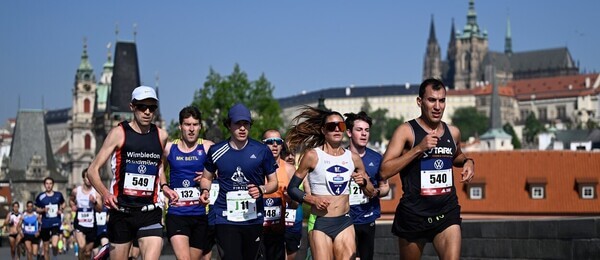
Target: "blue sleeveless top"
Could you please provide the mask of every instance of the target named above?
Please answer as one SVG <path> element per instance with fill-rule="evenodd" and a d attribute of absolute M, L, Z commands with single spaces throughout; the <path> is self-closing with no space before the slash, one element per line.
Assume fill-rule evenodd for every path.
<path fill-rule="evenodd" d="M 28 235 L 34 235 L 38 232 L 39 226 L 38 221 L 38 217 L 37 213 L 33 212 L 34 213 L 30 215 L 26 213 L 23 216 L 22 226 L 23 234 Z"/>
<path fill-rule="evenodd" d="M 204 168 L 203 164 L 206 159 L 206 153 L 203 146 L 200 141 L 192 152 L 186 153 L 179 150 L 177 145 L 179 140 L 176 140 L 171 147 L 169 155 L 167 159 L 170 168 L 169 181 L 169 187 L 178 193 L 179 197 L 178 202 L 169 206 L 168 214 L 177 215 L 206 215 L 206 211 L 205 206 L 201 205 L 199 200 L 200 190 L 199 184 L 192 179 L 198 176 L 196 172 L 203 172 Z"/>

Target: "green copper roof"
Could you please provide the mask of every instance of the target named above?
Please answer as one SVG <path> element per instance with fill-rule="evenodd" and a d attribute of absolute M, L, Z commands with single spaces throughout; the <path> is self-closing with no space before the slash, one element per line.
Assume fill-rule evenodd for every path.
<path fill-rule="evenodd" d="M 85 37 L 84 39 L 84 45 L 83 52 L 81 57 L 81 61 L 79 66 L 78 71 L 89 71 L 93 70 L 93 69 L 89 61 L 87 51 L 87 45 Z"/>
<path fill-rule="evenodd" d="M 483 140 L 490 139 L 512 139 L 512 136 L 508 134 L 501 128 L 493 128 L 495 129 L 490 129 L 479 138 Z"/>

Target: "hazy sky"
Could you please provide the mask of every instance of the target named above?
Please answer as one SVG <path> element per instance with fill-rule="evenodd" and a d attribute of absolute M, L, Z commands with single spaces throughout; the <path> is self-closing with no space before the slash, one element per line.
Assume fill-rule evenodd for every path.
<path fill-rule="evenodd" d="M 133 41 L 133 23 L 137 24 L 137 45 L 142 83 L 155 87 L 158 72 L 162 113 L 168 121 L 175 118 L 182 107 L 191 103 L 193 92 L 201 87 L 211 67 L 222 75 L 229 75 L 237 62 L 253 81 L 263 72 L 275 87 L 275 98 L 291 96 L 304 90 L 309 91 L 332 87 L 414 83 L 421 82 L 424 55 L 431 19 L 434 15 L 436 34 L 445 59 L 452 18 L 460 31 L 466 23 L 468 0 L 378 1 L 284 1 L 280 0 L 232 1 L 68 1 L 0 1 L 0 125 L 9 117 L 15 117 L 19 104 L 21 108 L 54 109 L 71 107 L 75 73 L 80 61 L 84 37 L 88 38 L 88 52 L 98 80 L 107 56 L 106 44 L 116 40 L 115 23 L 119 26 L 119 40 Z M 600 1 L 594 0 L 571 1 L 567 0 L 487 0 L 475 2 L 478 25 L 488 31 L 490 50 L 503 51 L 507 16 L 511 19 L 514 52 L 567 46 L 583 71 L 600 71 L 600 32 L 597 20 Z"/>

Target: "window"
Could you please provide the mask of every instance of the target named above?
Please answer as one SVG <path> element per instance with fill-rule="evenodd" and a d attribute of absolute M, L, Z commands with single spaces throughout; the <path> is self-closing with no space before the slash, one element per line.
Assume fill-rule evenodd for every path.
<path fill-rule="evenodd" d="M 527 178 L 527 190 L 529 191 L 531 200 L 532 199 L 544 199 L 545 197 L 545 188 L 547 183 L 547 179 L 544 177 L 529 177 L 531 178 Z"/>
<path fill-rule="evenodd" d="M 91 148 L 91 136 L 88 134 L 86 134 L 84 138 L 84 149 L 86 150 L 90 150 Z"/>
<path fill-rule="evenodd" d="M 565 106 L 559 106 L 555 109 L 557 109 L 557 118 L 560 119 L 564 119 L 562 120 L 566 119 L 566 110 Z"/>
<path fill-rule="evenodd" d="M 83 104 L 84 108 L 84 113 L 90 113 L 90 100 L 86 98 L 86 100 L 85 98 Z"/>
<path fill-rule="evenodd" d="M 469 195 L 470 199 L 482 199 L 483 197 L 483 192 L 482 187 L 473 187 L 469 188 Z"/>
<path fill-rule="evenodd" d="M 593 199 L 594 197 L 594 187 L 592 186 L 583 186 L 582 189 L 581 193 L 581 197 L 584 199 Z"/>
<path fill-rule="evenodd" d="M 580 178 L 576 178 L 575 180 L 577 192 L 579 193 L 579 197 L 582 199 L 595 199 L 596 197 L 595 190 L 598 183 L 598 178 L 582 177 Z"/>
<path fill-rule="evenodd" d="M 544 187 L 540 186 L 533 186 L 531 189 L 531 198 L 534 199 L 543 199 L 544 197 Z"/>
<path fill-rule="evenodd" d="M 547 108 L 539 108 L 538 111 L 538 116 L 539 120 L 543 122 L 547 121 L 548 117 L 547 116 Z"/>

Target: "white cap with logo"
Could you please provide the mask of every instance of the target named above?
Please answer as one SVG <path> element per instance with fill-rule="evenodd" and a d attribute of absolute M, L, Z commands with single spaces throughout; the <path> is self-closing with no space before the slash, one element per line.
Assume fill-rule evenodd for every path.
<path fill-rule="evenodd" d="M 154 89 L 154 88 L 146 86 L 140 86 L 136 88 L 135 88 L 132 93 L 132 97 L 131 101 L 133 102 L 134 100 L 138 101 L 151 98 L 152 99 L 156 99 L 154 100 L 158 101 L 158 98 Z"/>

